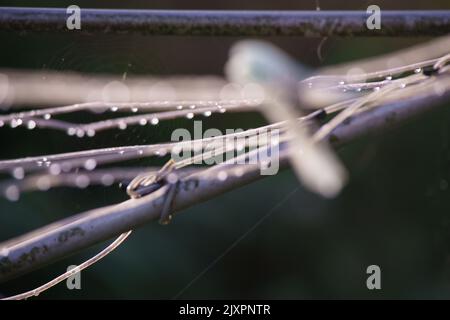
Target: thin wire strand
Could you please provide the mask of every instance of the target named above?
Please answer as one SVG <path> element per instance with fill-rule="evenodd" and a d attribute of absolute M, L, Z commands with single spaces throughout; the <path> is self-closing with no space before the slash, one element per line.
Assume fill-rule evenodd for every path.
<path fill-rule="evenodd" d="M 128 237 L 131 234 L 132 230 L 131 230 L 122 234 L 113 242 L 103 250 L 91 258 L 87 260 L 75 268 L 70 270 L 41 286 L 34 289 L 21 294 L 16 295 L 0 299 L 3 300 L 21 300 L 36 296 L 45 291 L 74 275 L 89 267 L 105 257 L 120 246 Z"/>

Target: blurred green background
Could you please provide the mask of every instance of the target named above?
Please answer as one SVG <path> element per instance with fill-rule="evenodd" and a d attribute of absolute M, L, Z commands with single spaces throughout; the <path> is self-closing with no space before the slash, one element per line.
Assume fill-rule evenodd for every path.
<path fill-rule="evenodd" d="M 382 135 L 363 138 L 338 151 L 350 174 L 350 182 L 340 196 L 333 200 L 325 200 L 302 189 L 291 171 L 287 170 L 184 211 L 166 228 L 153 223 L 136 230 L 125 244 L 108 257 L 82 273 L 82 290 L 69 290 L 62 283 L 36 299 L 121 298 L 148 298 L 152 299 L 179 298 L 266 298 L 270 299 L 329 298 L 450 298 L 450 145 L 450 116 L 447 105 Z M 122 73 L 158 75 L 187 74 L 221 74 L 230 46 L 239 38 L 199 37 L 154 37 L 134 35 L 82 36 L 72 32 L 65 34 L 30 33 L 22 34 L 0 31 L 0 68 L 23 68 L 41 70 L 69 70 L 93 73 L 115 73 L 120 80 Z M 24 194 L 16 204 L 0 198 L 0 242 L 83 210 L 119 202 L 127 198 L 123 191 L 114 186 L 109 188 L 90 188 L 86 190 L 60 189 Z M 120 145 L 152 143 L 169 139 L 173 128 L 193 126 L 190 120 L 178 120 L 170 123 L 162 122 L 156 127 L 131 127 L 125 131 L 107 131 L 89 139 L 79 139 L 49 130 L 0 129 L 2 159 Z M 280 46 L 304 64 L 315 67 L 376 55 L 428 40 L 424 38 L 383 38 L 327 39 L 322 46 L 322 62 L 316 51 L 322 39 L 270 37 L 265 39 Z M 83 7 L 182 9 L 316 9 L 316 1 L 188 1 L 167 1 L 4 1 L 0 5 L 21 6 L 50 6 L 65 7 L 73 3 Z M 9 295 L 30 289 L 65 271 L 68 265 L 80 263 L 102 248 L 102 244 L 33 273 L 0 285 L 0 294 Z M 263 123 L 261 117 L 255 114 L 214 115 L 203 125 L 220 128 L 251 128 Z M 450 9 L 449 1 L 379 1 L 375 2 L 383 9 Z M 322 1 L 318 2 L 322 10 L 341 9 L 365 10 L 371 1 Z M 370 291 L 366 288 L 366 267 L 372 264 L 380 265 L 382 274 L 382 290 Z M 234 243 L 270 212 L 268 216 L 240 241 Z M 93 115 L 83 114 L 83 122 Z"/>

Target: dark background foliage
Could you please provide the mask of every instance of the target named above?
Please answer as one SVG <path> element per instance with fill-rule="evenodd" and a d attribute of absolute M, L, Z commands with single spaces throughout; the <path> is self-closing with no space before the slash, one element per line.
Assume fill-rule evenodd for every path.
<path fill-rule="evenodd" d="M 168 227 L 150 224 L 138 229 L 120 249 L 82 274 L 82 290 L 68 291 L 64 284 L 45 292 L 40 298 L 212 298 L 450 298 L 450 205 L 448 183 L 450 177 L 449 118 L 448 105 L 398 128 L 377 136 L 361 139 L 338 151 L 350 174 L 350 182 L 340 196 L 333 200 L 325 200 L 302 189 L 290 169 L 186 210 Z M 75 34 L 13 33 L 0 30 L 0 67 L 45 70 L 70 70 L 94 73 L 115 73 L 119 80 L 123 73 L 160 75 L 183 74 L 221 74 L 228 50 L 238 38 L 121 36 L 109 35 L 90 37 Z M 80 211 L 125 200 L 125 194 L 115 186 L 108 188 L 90 188 L 86 190 L 59 189 L 22 195 L 20 202 L 12 203 L 0 198 L 0 242 Z M 152 143 L 169 139 L 173 128 L 193 126 L 187 119 L 150 127 L 100 133 L 94 139 L 78 139 L 47 130 L 0 129 L 1 142 L 0 159 L 119 145 Z M 316 67 L 380 54 L 428 40 L 424 38 L 379 38 L 327 39 L 322 48 L 323 61 L 318 58 L 317 49 L 322 39 L 306 39 L 298 37 L 267 37 L 304 64 Z M 0 1 L 0 5 L 47 6 L 65 7 L 73 3 L 83 7 L 182 9 L 316 9 L 316 1 L 273 1 L 115 1 Z M 0 284 L 0 294 L 7 295 L 20 292 L 41 284 L 64 271 L 68 265 L 79 263 L 100 249 L 103 244 L 21 278 Z M 260 124 L 263 120 L 255 114 L 212 116 L 206 125 L 221 128 L 249 128 Z M 381 9 L 450 9 L 448 1 L 378 1 Z M 374 292 L 366 289 L 366 267 L 372 264 L 380 265 L 382 272 L 382 290 Z M 321 1 L 321 10 L 366 9 L 370 1 Z M 252 226 L 270 213 L 253 231 Z M 82 114 L 83 120 L 88 122 L 90 115 Z M 242 235 L 247 235 L 229 250 Z"/>

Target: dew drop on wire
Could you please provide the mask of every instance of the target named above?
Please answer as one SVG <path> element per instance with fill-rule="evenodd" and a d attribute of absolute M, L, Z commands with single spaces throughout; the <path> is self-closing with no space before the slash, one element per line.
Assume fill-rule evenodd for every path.
<path fill-rule="evenodd" d="M 159 119 L 157 118 L 152 118 L 151 121 L 152 126 L 153 125 L 157 125 L 159 123 Z"/>
<path fill-rule="evenodd" d="M 15 185 L 11 185 L 7 187 L 4 193 L 5 197 L 10 201 L 18 201 L 20 197 L 20 193 L 19 188 Z"/>
<path fill-rule="evenodd" d="M 15 179 L 19 180 L 23 179 L 25 175 L 25 171 L 24 170 L 22 167 L 17 167 L 13 169 L 12 175 Z"/>
<path fill-rule="evenodd" d="M 51 175 L 55 175 L 55 176 L 60 174 L 61 172 L 61 166 L 58 164 L 55 163 L 50 166 L 49 171 Z"/>
<path fill-rule="evenodd" d="M 69 162 L 63 162 L 61 165 L 61 170 L 64 172 L 69 172 L 72 168 L 72 164 Z"/>
<path fill-rule="evenodd" d="M 30 120 L 29 122 L 28 120 L 27 127 L 30 131 L 31 130 L 35 128 L 36 126 L 36 122 L 32 120 Z"/>
<path fill-rule="evenodd" d="M 194 117 L 194 113 L 187 113 L 186 116 L 187 119 L 192 119 Z"/>
<path fill-rule="evenodd" d="M 87 136 L 92 137 L 94 137 L 96 133 L 94 129 L 88 129 L 86 132 Z"/>
<path fill-rule="evenodd" d="M 22 125 L 23 122 L 22 119 L 18 118 L 20 119 L 12 119 L 10 122 L 10 126 L 11 128 L 15 128 L 21 125 Z"/>
<path fill-rule="evenodd" d="M 97 163 L 95 159 L 89 159 L 85 161 L 84 166 L 86 170 L 91 171 L 95 169 L 97 165 Z"/>
<path fill-rule="evenodd" d="M 8 247 L 4 247 L 0 249 L 0 257 L 8 257 L 9 253 L 9 249 Z"/>
<path fill-rule="evenodd" d="M 36 184 L 37 188 L 41 191 L 45 191 L 49 190 L 51 186 L 51 182 L 49 178 L 46 176 L 42 177 L 40 177 L 36 182 Z"/>
<path fill-rule="evenodd" d="M 125 122 L 121 122 L 118 124 L 118 128 L 121 130 L 125 130 L 127 128 L 127 124 Z"/>
<path fill-rule="evenodd" d="M 75 183 L 78 188 L 83 189 L 89 186 L 90 182 L 89 177 L 85 175 L 80 175 L 76 177 L 75 182 Z"/>
<path fill-rule="evenodd" d="M 221 181 L 225 181 L 228 177 L 227 173 L 224 171 L 220 171 L 217 176 L 217 178 Z"/>
<path fill-rule="evenodd" d="M 110 186 L 114 183 L 114 179 L 113 175 L 109 174 L 106 174 L 102 175 L 101 179 L 101 183 L 105 186 Z"/>
<path fill-rule="evenodd" d="M 67 134 L 70 136 L 72 136 L 76 134 L 76 129 L 72 127 L 71 127 L 67 129 Z"/>
<path fill-rule="evenodd" d="M 85 133 L 84 130 L 81 129 L 77 129 L 76 132 L 77 137 L 81 138 L 84 137 Z"/>

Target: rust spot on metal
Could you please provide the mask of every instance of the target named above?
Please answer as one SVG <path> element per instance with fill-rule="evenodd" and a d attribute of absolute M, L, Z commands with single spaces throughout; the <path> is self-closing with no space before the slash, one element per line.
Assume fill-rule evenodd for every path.
<path fill-rule="evenodd" d="M 19 270 L 28 265 L 34 264 L 38 259 L 40 255 L 48 253 L 49 249 L 47 245 L 41 246 L 35 246 L 29 251 L 21 254 L 17 260 L 12 260 L 8 257 L 3 257 L 0 261 L 0 274 L 6 275 L 15 271 Z"/>
<path fill-rule="evenodd" d="M 185 191 L 191 191 L 195 189 L 199 186 L 199 180 L 196 178 L 191 178 L 191 179 L 184 181 L 184 183 L 182 185 L 182 189 Z"/>
<path fill-rule="evenodd" d="M 58 242 L 62 242 L 61 243 L 65 242 L 71 238 L 77 236 L 84 236 L 85 232 L 82 228 L 78 227 L 76 227 L 65 231 L 61 232 L 58 237 Z"/>

